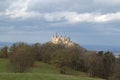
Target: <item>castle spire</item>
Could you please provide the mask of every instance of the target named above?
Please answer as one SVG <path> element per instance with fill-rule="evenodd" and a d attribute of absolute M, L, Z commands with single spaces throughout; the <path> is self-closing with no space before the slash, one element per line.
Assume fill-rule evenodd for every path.
<path fill-rule="evenodd" d="M 58 37 L 57 33 L 57 31 L 55 36 Z"/>

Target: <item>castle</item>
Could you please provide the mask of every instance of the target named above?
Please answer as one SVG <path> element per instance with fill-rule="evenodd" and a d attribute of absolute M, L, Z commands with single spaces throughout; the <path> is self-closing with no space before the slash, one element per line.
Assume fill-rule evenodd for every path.
<path fill-rule="evenodd" d="M 55 44 L 63 44 L 67 46 L 73 46 L 74 44 L 70 39 L 70 37 L 66 37 L 60 36 L 56 34 L 57 35 L 53 35 L 52 38 L 51 42 Z"/>

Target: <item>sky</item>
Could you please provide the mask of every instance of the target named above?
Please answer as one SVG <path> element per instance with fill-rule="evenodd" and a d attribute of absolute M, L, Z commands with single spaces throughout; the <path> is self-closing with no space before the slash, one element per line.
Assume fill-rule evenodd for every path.
<path fill-rule="evenodd" d="M 0 42 L 17 42 L 21 41 L 30 43 L 34 43 L 38 42 L 42 43 L 50 41 L 52 36 L 56 33 L 63 36 L 67 36 L 71 38 L 71 40 L 79 44 L 84 45 L 112 45 L 116 46 L 120 45 L 120 0 L 0 0 Z"/>

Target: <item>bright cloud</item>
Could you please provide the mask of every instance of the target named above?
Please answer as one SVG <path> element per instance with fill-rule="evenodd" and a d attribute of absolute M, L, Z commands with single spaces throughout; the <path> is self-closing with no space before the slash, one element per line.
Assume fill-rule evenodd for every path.
<path fill-rule="evenodd" d="M 48 21 L 58 21 L 62 20 L 62 19 L 67 21 L 71 23 L 75 23 L 88 22 L 98 22 L 96 23 L 108 22 L 116 20 L 120 20 L 120 12 L 114 13 L 103 14 L 97 13 L 84 13 L 70 12 L 58 12 L 56 13 L 47 13 L 43 14 L 43 17 Z"/>
<path fill-rule="evenodd" d="M 46 21 L 66 21 L 70 23 L 74 23 L 89 22 L 94 22 L 98 23 L 107 22 L 118 20 L 120 20 L 120 12 L 106 13 L 103 14 L 99 12 L 95 13 L 94 11 L 93 13 L 89 12 L 82 13 L 75 11 L 58 11 L 50 12 L 52 13 L 46 12 L 42 13 L 38 11 L 33 11 L 35 10 L 30 11 L 28 10 L 29 8 L 28 6 L 33 2 L 30 0 L 19 0 L 14 2 L 13 2 L 6 11 L 5 14 L 11 18 L 14 19 L 18 18 L 22 19 L 35 18 L 44 19 Z M 53 2 L 49 0 L 50 1 L 46 0 L 45 1 L 39 0 L 41 1 L 35 0 L 33 3 L 35 4 L 36 2 L 42 4 L 42 3 L 45 4 L 45 3 L 48 4 L 53 3 Z M 108 2 L 108 0 L 105 1 L 101 0 L 93 0 L 96 2 Z M 63 2 L 63 0 L 62 1 L 56 0 L 54 2 L 54 3 Z M 114 2 L 119 3 L 120 1 L 116 0 L 115 1 L 111 0 Z"/>
<path fill-rule="evenodd" d="M 120 12 L 112 13 L 100 14 L 102 13 L 84 13 L 70 12 L 60 12 L 46 13 L 31 12 L 23 11 L 19 11 L 21 12 L 13 12 L 9 13 L 9 17 L 14 18 L 23 18 L 21 19 L 25 18 L 23 19 L 30 18 L 37 18 L 35 17 L 40 18 L 42 18 L 47 21 L 59 21 L 66 20 L 67 22 L 74 23 L 89 22 L 94 22 L 98 23 L 107 22 L 118 20 L 120 20 Z"/>
<path fill-rule="evenodd" d="M 27 13 L 26 12 L 28 8 L 28 4 L 30 0 L 19 0 L 17 1 L 12 3 L 8 9 L 6 9 L 6 15 L 10 16 L 12 18 L 22 17 L 26 17 Z"/>
<path fill-rule="evenodd" d="M 120 12 L 112 13 L 101 14 L 99 13 L 84 13 L 70 12 L 58 12 L 56 13 L 46 13 L 42 15 L 46 20 L 51 21 L 56 21 L 57 20 L 58 21 L 63 19 L 71 23 L 75 23 L 86 22 L 96 22 L 97 23 L 108 22 L 116 20 L 120 20 Z"/>

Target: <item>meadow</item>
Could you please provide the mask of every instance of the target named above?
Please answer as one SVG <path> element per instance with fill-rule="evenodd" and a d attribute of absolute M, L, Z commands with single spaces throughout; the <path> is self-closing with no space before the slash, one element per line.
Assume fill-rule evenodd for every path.
<path fill-rule="evenodd" d="M 33 67 L 34 68 L 32 68 L 26 72 L 24 73 L 13 73 L 8 70 L 9 65 L 8 67 L 7 65 L 8 61 L 7 59 L 0 59 L 0 80 L 102 80 L 104 79 L 94 78 L 88 77 L 86 73 L 74 71 L 72 70 L 68 70 L 68 74 L 66 75 L 60 74 L 57 69 L 48 64 L 40 62 L 36 62 Z"/>

